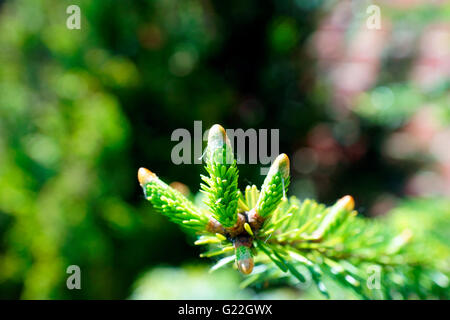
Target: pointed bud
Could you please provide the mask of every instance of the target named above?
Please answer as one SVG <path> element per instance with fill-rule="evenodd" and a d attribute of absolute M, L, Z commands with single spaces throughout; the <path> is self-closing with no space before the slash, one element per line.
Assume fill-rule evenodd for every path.
<path fill-rule="evenodd" d="M 337 205 L 340 207 L 344 208 L 349 212 L 354 210 L 355 204 L 353 197 L 349 195 L 347 195 L 338 200 Z"/>
<path fill-rule="evenodd" d="M 268 175 L 269 176 L 277 173 L 280 172 L 282 177 L 286 180 L 289 175 L 290 165 L 290 161 L 287 155 L 283 153 L 278 156 L 273 163 L 270 168 Z"/>
<path fill-rule="evenodd" d="M 347 195 L 338 200 L 332 207 L 330 207 L 328 212 L 321 222 L 318 228 L 314 232 L 312 237 L 316 240 L 320 240 L 332 231 L 339 227 L 348 217 L 352 215 L 352 211 L 354 210 L 354 205 L 355 205 L 353 197 Z"/>
<path fill-rule="evenodd" d="M 141 186 L 143 186 L 148 183 L 153 179 L 157 178 L 157 177 L 154 173 L 149 170 L 145 168 L 141 167 L 138 171 L 138 180 Z"/>
<path fill-rule="evenodd" d="M 226 228 L 231 228 L 235 225 L 237 218 L 237 209 L 239 197 L 238 190 L 238 172 L 231 145 L 225 130 L 222 126 L 216 124 L 210 128 L 208 136 L 208 143 L 206 151 L 206 169 L 211 177 L 202 179 L 207 183 L 202 185 L 202 189 L 207 195 L 205 202 L 208 205 L 213 217 Z"/>
<path fill-rule="evenodd" d="M 256 213 L 263 218 L 265 218 L 272 213 L 272 212 L 279 204 L 282 198 L 286 197 L 287 189 L 289 185 L 289 173 L 290 161 L 286 154 L 280 154 L 275 160 L 271 166 L 267 175 L 261 188 L 261 192 L 256 205 Z"/>
<path fill-rule="evenodd" d="M 245 259 L 238 261 L 238 268 L 243 274 L 247 275 L 251 273 L 253 269 L 254 265 L 254 261 L 253 258 L 248 258 L 250 259 Z"/>
<path fill-rule="evenodd" d="M 212 150 L 214 150 L 221 147 L 225 144 L 226 144 L 231 147 L 231 144 L 227 136 L 225 129 L 221 126 L 217 124 L 215 124 L 210 128 L 208 136 L 208 147 Z"/>
<path fill-rule="evenodd" d="M 251 253 L 251 249 L 244 245 L 238 245 L 235 247 L 236 257 L 236 263 L 238 268 L 240 272 L 246 275 L 250 274 L 252 271 L 254 266 L 254 262 L 252 254 Z"/>

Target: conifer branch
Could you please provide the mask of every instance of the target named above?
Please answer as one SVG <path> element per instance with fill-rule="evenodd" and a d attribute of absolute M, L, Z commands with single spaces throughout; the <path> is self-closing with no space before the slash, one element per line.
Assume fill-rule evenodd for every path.
<path fill-rule="evenodd" d="M 140 168 L 138 176 L 146 197 L 156 209 L 176 223 L 194 230 L 200 235 L 195 244 L 208 246 L 208 251 L 202 253 L 202 257 L 223 256 L 211 270 L 227 267 L 234 259 L 236 268 L 248 276 L 242 283 L 242 287 L 270 282 L 303 283 L 311 280 L 325 297 L 331 297 L 325 281 L 330 280 L 353 291 L 358 296 L 365 299 L 380 298 L 388 299 L 399 298 L 449 298 L 450 263 L 441 256 L 448 257 L 450 253 L 449 247 L 438 240 L 432 241 L 421 238 L 408 228 L 398 228 L 393 221 L 358 217 L 352 196 L 345 196 L 329 207 L 309 199 L 301 201 L 294 197 L 286 198 L 289 181 L 289 158 L 284 154 L 278 156 L 272 165 L 260 191 L 254 186 L 247 186 L 243 194 L 237 188 L 238 172 L 229 141 L 223 128 L 217 124 L 211 128 L 206 153 L 206 168 L 210 177 L 203 177 L 202 191 L 208 196 L 209 213 L 202 212 L 177 191 L 171 188 L 146 169 Z M 367 271 L 371 268 L 378 268 L 381 275 L 380 288 L 374 290 L 368 283 L 370 276 Z M 443 212 L 448 222 L 450 215 L 447 204 L 435 211 Z"/>

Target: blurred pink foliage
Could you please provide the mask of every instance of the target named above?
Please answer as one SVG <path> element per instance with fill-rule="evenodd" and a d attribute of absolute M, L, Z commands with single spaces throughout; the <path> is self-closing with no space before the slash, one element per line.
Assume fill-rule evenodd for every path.
<path fill-rule="evenodd" d="M 311 174 L 318 168 L 331 167 L 336 166 L 339 162 L 358 161 L 366 151 L 365 139 L 358 134 L 359 118 L 353 115 L 359 96 L 381 85 L 389 88 L 390 84 L 382 82 L 392 71 L 385 68 L 385 61 L 409 63 L 409 67 L 402 81 L 419 92 L 429 92 L 450 79 L 450 21 L 429 21 L 418 31 L 412 20 L 403 25 L 395 24 L 388 14 L 393 10 L 402 10 L 406 12 L 425 5 L 433 6 L 439 10 L 446 1 L 402 0 L 376 2 L 381 8 L 381 29 L 369 29 L 366 25 L 366 15 L 364 4 L 355 8 L 355 1 L 338 1 L 330 11 L 326 12 L 316 31 L 310 39 L 310 51 L 315 60 L 317 67 L 318 82 L 329 88 L 331 93 L 328 99 L 329 111 L 338 123 L 350 122 L 355 133 L 351 144 L 345 145 L 337 137 L 332 124 L 320 124 L 311 129 L 306 146 L 298 149 L 294 162 L 294 167 L 304 168 L 306 161 L 310 170 L 297 170 L 303 174 Z M 411 117 L 397 128 L 388 133 L 383 144 L 385 161 L 412 162 L 420 165 L 420 169 L 411 174 L 404 187 L 404 195 L 425 196 L 450 196 L 450 128 L 441 122 L 434 109 L 430 107 L 430 103 L 426 101 L 413 113 Z M 393 195 L 384 195 L 370 211 L 373 215 L 385 212 L 395 203 Z"/>

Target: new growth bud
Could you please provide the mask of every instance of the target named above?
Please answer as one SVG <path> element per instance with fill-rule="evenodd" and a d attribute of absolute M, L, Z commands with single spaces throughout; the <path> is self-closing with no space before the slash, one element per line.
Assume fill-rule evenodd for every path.
<path fill-rule="evenodd" d="M 178 191 L 169 186 L 158 178 L 154 173 L 147 169 L 141 167 L 138 171 L 138 180 L 144 191 L 144 194 L 147 200 L 151 202 L 155 208 L 174 222 L 188 228 L 199 230 L 204 230 L 208 222 L 208 217 L 195 207 L 193 203 L 190 201 Z"/>
<path fill-rule="evenodd" d="M 324 218 L 315 232 L 313 233 L 312 240 L 320 240 L 332 231 L 339 227 L 350 215 L 353 210 L 355 205 L 353 197 L 347 195 L 338 200 L 330 209 Z"/>
<path fill-rule="evenodd" d="M 275 160 L 271 166 L 267 176 L 264 181 L 258 201 L 256 205 L 256 213 L 264 218 L 271 214 L 273 210 L 277 207 L 283 197 L 285 197 L 289 183 L 289 175 L 290 161 L 286 154 L 280 154 Z"/>
<path fill-rule="evenodd" d="M 145 168 L 141 167 L 138 171 L 138 180 L 141 186 L 143 186 L 148 183 L 153 179 L 157 178 L 156 174 Z"/>
<path fill-rule="evenodd" d="M 283 153 L 278 156 L 275 160 L 271 166 L 267 177 L 270 177 L 278 173 L 280 173 L 282 178 L 286 179 L 289 177 L 290 163 L 290 161 L 287 155 Z"/>
<path fill-rule="evenodd" d="M 231 144 L 229 139 L 224 128 L 221 126 L 217 124 L 215 124 L 210 128 L 208 136 L 208 147 L 212 150 L 216 150 L 214 149 L 220 148 L 225 144 L 231 147 Z"/>
<path fill-rule="evenodd" d="M 253 270 L 254 264 L 253 256 L 250 249 L 252 244 L 251 240 L 246 237 L 238 237 L 234 243 L 236 259 L 236 263 L 238 268 L 240 272 L 246 275 L 250 274 Z"/>
<path fill-rule="evenodd" d="M 355 204 L 353 197 L 349 195 L 347 195 L 338 200 L 337 204 L 338 206 L 343 208 L 350 212 L 354 210 Z"/>
<path fill-rule="evenodd" d="M 208 196 L 206 203 L 209 207 L 213 217 L 225 228 L 233 228 L 238 220 L 237 209 L 239 197 L 238 182 L 238 172 L 231 145 L 225 130 L 222 126 L 216 124 L 209 130 L 208 139 L 208 143 L 206 153 L 206 168 L 210 177 L 202 176 L 202 180 L 207 184 L 202 184 L 202 191 Z"/>

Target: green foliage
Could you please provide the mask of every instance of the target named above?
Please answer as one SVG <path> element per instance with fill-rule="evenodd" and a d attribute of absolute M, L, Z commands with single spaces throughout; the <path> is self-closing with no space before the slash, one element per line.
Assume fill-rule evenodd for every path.
<path fill-rule="evenodd" d="M 144 189 L 145 198 L 150 201 L 156 209 L 165 215 L 168 216 L 171 221 L 189 228 L 198 229 L 204 229 L 208 221 L 205 215 L 200 212 L 191 202 L 178 191 L 170 187 L 159 179 L 156 175 L 143 168 L 139 172 L 139 179 Z"/>
<path fill-rule="evenodd" d="M 266 238 L 258 243 L 266 255 L 257 257 L 254 263 L 263 265 L 261 271 L 248 278 L 244 284 L 277 280 L 289 281 L 290 276 L 303 283 L 307 277 L 300 272 L 307 270 L 320 291 L 327 295 L 325 286 L 321 279 L 324 275 L 333 279 L 343 286 L 350 288 L 362 298 L 447 298 L 449 293 L 448 264 L 444 262 L 449 253 L 448 245 L 443 238 L 439 244 L 425 246 L 427 236 L 418 236 L 405 226 L 396 229 L 391 220 L 398 218 L 396 213 L 390 219 L 370 220 L 351 214 L 345 219 L 330 225 L 327 221 L 335 212 L 336 205 L 328 208 L 311 200 L 300 201 L 293 197 L 289 201 L 278 208 L 271 221 L 261 230 Z M 450 215 L 448 201 L 441 203 L 439 212 L 426 208 L 429 222 L 435 219 L 442 220 Z M 372 289 L 366 284 L 370 283 L 370 275 L 373 270 L 379 270 L 381 278 L 379 289 Z M 309 241 L 318 230 L 323 230 L 323 222 L 329 226 L 321 242 Z M 276 218 L 287 214 L 288 218 L 280 222 Z M 267 263 L 271 261 L 273 265 Z"/>
<path fill-rule="evenodd" d="M 295 299 L 298 294 L 294 288 L 275 288 L 263 292 L 249 288 L 243 289 L 239 287 L 240 277 L 236 272 L 230 269 L 222 269 L 212 273 L 208 271 L 208 267 L 197 265 L 186 265 L 178 268 L 172 267 L 157 267 L 147 272 L 140 276 L 133 287 L 133 291 L 130 297 L 132 299 L 161 299 L 198 300 L 225 299 L 230 300 L 253 299 L 274 299 L 278 300 Z"/>
<path fill-rule="evenodd" d="M 282 197 L 286 197 L 285 193 L 287 188 L 288 188 L 290 179 L 289 174 L 289 161 L 286 155 L 282 155 L 276 159 L 270 169 L 268 174 L 265 179 L 261 189 L 261 194 L 258 198 L 258 202 L 256 204 L 256 210 L 261 217 L 266 218 L 278 205 Z"/>
<path fill-rule="evenodd" d="M 192 227 L 202 234 L 196 244 L 211 247 L 201 256 L 208 257 L 224 255 L 211 270 L 216 270 L 228 265 L 235 260 L 237 268 L 244 274 L 250 274 L 242 283 L 243 287 L 253 284 L 274 283 L 304 284 L 311 280 L 325 297 L 331 297 L 324 280 L 329 278 L 342 287 L 351 289 L 357 296 L 364 299 L 381 298 L 449 298 L 448 264 L 449 248 L 444 235 L 426 240 L 428 236 L 418 234 L 413 227 L 397 221 L 399 214 L 387 219 L 370 219 L 357 217 L 352 196 L 345 196 L 329 207 L 309 199 L 301 201 L 294 197 L 287 199 L 285 195 L 289 179 L 289 162 L 286 155 L 281 155 L 273 162 L 260 193 L 255 186 L 247 186 L 245 194 L 237 193 L 230 203 L 238 203 L 238 207 L 233 207 L 235 216 L 244 215 L 244 220 L 235 219 L 235 226 L 220 226 L 220 221 L 216 221 L 215 207 L 200 220 L 209 219 L 208 227 L 193 222 Z M 176 223 L 183 225 L 182 206 L 170 210 L 171 206 L 180 202 L 167 201 L 170 197 L 148 197 L 153 204 Z M 423 208 L 423 212 L 427 212 L 427 221 L 432 224 L 435 218 L 442 222 L 441 229 L 447 227 L 450 216 L 449 204 L 447 200 L 434 208 Z M 154 184 L 152 179 L 142 181 L 147 194 L 158 194 L 161 184 Z M 206 163 L 208 167 L 220 166 L 216 157 Z M 185 214 L 188 218 L 192 214 L 190 204 Z M 171 189 L 164 184 L 165 192 Z"/>
<path fill-rule="evenodd" d="M 215 219 L 221 223 L 225 227 L 231 227 L 235 225 L 237 219 L 237 215 L 236 211 L 238 199 L 238 171 L 230 143 L 223 128 L 216 125 L 211 128 L 209 133 L 208 144 L 206 151 L 206 169 L 210 176 L 208 177 L 202 175 L 202 179 L 206 184 L 201 185 L 203 191 L 208 197 L 207 203 Z"/>

